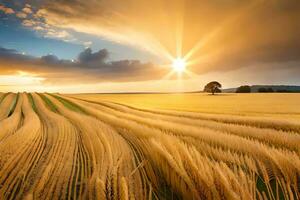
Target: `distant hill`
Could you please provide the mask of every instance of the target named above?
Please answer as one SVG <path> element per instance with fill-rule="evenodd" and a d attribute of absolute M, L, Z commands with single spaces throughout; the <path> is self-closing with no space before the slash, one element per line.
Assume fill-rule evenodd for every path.
<path fill-rule="evenodd" d="M 300 86 L 283 85 L 254 85 L 250 86 L 251 88 L 251 92 L 258 92 L 258 89 L 261 88 L 272 88 L 274 92 L 299 92 L 300 94 Z M 227 89 L 223 89 L 222 92 L 226 92 L 230 93 L 232 92 L 236 92 L 236 88 L 229 88 Z"/>

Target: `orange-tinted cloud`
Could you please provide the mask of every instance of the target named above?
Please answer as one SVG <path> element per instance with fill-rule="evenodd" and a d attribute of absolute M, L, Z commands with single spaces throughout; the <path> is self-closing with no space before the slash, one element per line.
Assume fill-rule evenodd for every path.
<path fill-rule="evenodd" d="M 290 61 L 300 60 L 300 42 L 299 38 L 300 32 L 300 0 L 248 0 L 244 1 L 236 0 L 227 1 L 221 0 L 156 0 L 152 1 L 140 0 L 113 0 L 101 1 L 87 0 L 83 1 L 77 0 L 73 1 L 63 0 L 48 0 L 39 11 L 37 15 L 45 19 L 46 23 L 57 27 L 73 29 L 80 32 L 90 33 L 109 40 L 135 46 L 147 50 L 164 58 L 188 55 L 189 61 L 193 61 L 190 67 L 192 71 L 200 73 L 219 70 L 230 70 L 263 62 L 267 63 L 280 62 L 284 63 Z"/>
<path fill-rule="evenodd" d="M 25 19 L 27 16 L 28 15 L 24 12 L 17 12 L 16 15 L 18 18 Z"/>
<path fill-rule="evenodd" d="M 12 8 L 6 7 L 5 6 L 0 4 L 0 11 L 4 12 L 6 14 L 14 14 L 15 12 Z"/>

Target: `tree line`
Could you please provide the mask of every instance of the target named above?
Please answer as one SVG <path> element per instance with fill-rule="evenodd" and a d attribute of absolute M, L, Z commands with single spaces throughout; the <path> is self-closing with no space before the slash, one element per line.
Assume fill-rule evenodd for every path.
<path fill-rule="evenodd" d="M 274 93 L 272 92 L 284 93 L 293 92 L 285 89 L 281 89 L 275 90 L 271 87 L 261 87 L 257 89 L 257 92 L 260 93 Z M 241 86 L 236 89 L 236 93 L 249 93 L 253 92 L 251 90 L 251 86 L 247 85 L 242 85 L 244 86 Z"/>
<path fill-rule="evenodd" d="M 205 86 L 203 90 L 205 92 L 210 93 L 213 95 L 216 93 L 220 93 L 222 92 L 221 87 L 222 89 L 222 85 L 217 81 L 212 81 L 205 85 Z M 281 89 L 275 90 L 271 87 L 261 87 L 257 89 L 258 94 L 259 93 L 271 93 L 275 92 L 282 93 L 286 93 L 293 92 L 285 89 Z M 242 85 L 242 86 L 237 87 L 235 92 L 238 93 L 249 93 L 253 92 L 251 88 L 251 86 L 247 85 Z"/>

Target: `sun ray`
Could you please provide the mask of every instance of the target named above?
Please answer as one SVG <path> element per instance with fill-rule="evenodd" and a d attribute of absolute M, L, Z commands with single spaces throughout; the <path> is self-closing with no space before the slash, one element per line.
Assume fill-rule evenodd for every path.
<path fill-rule="evenodd" d="M 185 72 L 185 74 L 189 76 L 190 78 L 195 79 L 199 77 L 199 75 L 191 71 L 186 69 Z"/>
<path fill-rule="evenodd" d="M 172 70 L 161 79 L 163 80 L 168 80 L 176 73 L 174 72 L 176 71 Z"/>
<path fill-rule="evenodd" d="M 219 33 L 221 29 L 221 27 L 219 27 L 215 29 L 211 32 L 204 38 L 197 42 L 193 47 L 193 48 L 190 49 L 187 54 L 185 54 L 184 58 L 185 60 L 189 60 L 197 51 L 207 43 L 208 43 L 209 40 L 217 35 L 218 31 Z"/>
<path fill-rule="evenodd" d="M 187 60 L 187 65 L 192 66 L 198 64 L 202 64 L 210 61 L 215 57 L 217 53 L 213 53 L 215 54 L 209 54 L 203 55 L 194 59 L 189 60 L 188 62 Z"/>
<path fill-rule="evenodd" d="M 196 43 L 185 55 L 184 58 L 185 60 L 189 60 L 194 54 L 200 50 L 200 48 L 205 46 L 208 42 L 214 38 L 231 25 L 233 25 L 235 21 L 236 22 L 247 14 L 249 13 L 250 9 L 251 9 L 258 5 L 259 2 L 256 1 L 247 6 L 242 9 L 238 10 L 234 15 L 232 15 L 224 20 L 223 22 L 214 29 L 203 38 L 197 42 Z"/>
<path fill-rule="evenodd" d="M 183 16 L 178 16 L 178 17 L 176 25 L 176 57 L 181 57 L 182 55 L 182 47 L 183 37 L 183 33 L 184 21 Z M 181 14 L 184 15 L 184 13 Z"/>
<path fill-rule="evenodd" d="M 173 60 L 173 56 L 171 54 L 167 49 L 166 47 L 161 44 L 158 40 L 154 40 L 157 42 L 155 42 L 155 46 L 157 46 L 157 48 L 160 54 L 163 58 L 167 58 L 170 62 L 171 61 Z"/>

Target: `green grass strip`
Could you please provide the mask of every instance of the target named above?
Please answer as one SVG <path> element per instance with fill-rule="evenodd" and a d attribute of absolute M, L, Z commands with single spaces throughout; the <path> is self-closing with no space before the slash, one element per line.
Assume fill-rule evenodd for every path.
<path fill-rule="evenodd" d="M 52 96 L 61 102 L 64 106 L 73 111 L 78 112 L 83 114 L 87 114 L 86 113 L 81 107 L 74 103 L 70 101 L 59 96 L 52 94 L 48 94 Z"/>
<path fill-rule="evenodd" d="M 45 103 L 48 108 L 52 111 L 56 113 L 59 113 L 57 106 L 48 98 L 43 94 L 38 93 L 38 94 L 42 99 Z"/>
<path fill-rule="evenodd" d="M 7 95 L 11 93 L 6 93 L 2 95 L 0 99 L 0 104 L 1 104 L 3 100 L 4 100 L 6 96 L 9 96 Z"/>
<path fill-rule="evenodd" d="M 11 107 L 9 112 L 8 117 L 12 115 L 15 110 L 17 103 L 19 99 L 19 93 L 17 93 L 17 94 L 13 101 L 13 104 L 11 104 Z"/>
<path fill-rule="evenodd" d="M 34 101 L 31 93 L 29 93 L 27 94 L 30 102 L 34 111 L 37 113 L 38 113 L 37 110 L 37 108 Z"/>

